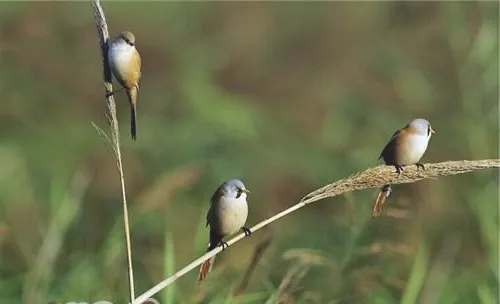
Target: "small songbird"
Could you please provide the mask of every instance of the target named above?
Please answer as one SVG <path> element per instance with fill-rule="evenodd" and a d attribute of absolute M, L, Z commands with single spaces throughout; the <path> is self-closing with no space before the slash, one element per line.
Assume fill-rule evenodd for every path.
<path fill-rule="evenodd" d="M 210 234 L 207 252 L 212 250 L 218 246 L 222 246 L 223 251 L 227 247 L 227 243 L 223 241 L 224 237 L 231 235 L 237 232 L 241 229 L 248 237 L 251 233 L 250 229 L 244 227 L 248 214 L 247 193 L 251 193 L 246 188 L 242 181 L 236 179 L 232 179 L 221 184 L 214 193 L 211 198 L 211 206 L 206 217 L 206 226 L 210 225 Z M 199 284 L 203 281 L 212 268 L 215 256 L 205 261 L 201 266 L 198 279 Z"/>
<path fill-rule="evenodd" d="M 435 131 L 427 120 L 419 118 L 413 120 L 403 128 L 395 132 L 389 142 L 384 148 L 379 157 L 383 159 L 386 165 L 391 165 L 396 168 L 396 172 L 399 176 L 404 169 L 403 166 L 416 164 L 418 170 L 420 168 L 425 169 L 423 164 L 419 162 L 426 150 L 431 136 Z M 378 195 L 373 210 L 373 216 L 376 217 L 380 214 L 381 207 L 385 200 L 390 194 L 392 190 L 390 185 L 384 185 Z"/>
<path fill-rule="evenodd" d="M 135 46 L 135 37 L 130 31 L 124 31 L 117 35 L 115 39 L 110 43 L 108 53 L 108 60 L 112 73 L 116 79 L 125 90 L 131 107 L 131 133 L 132 139 L 136 140 L 137 135 L 136 128 L 136 116 L 137 98 L 141 75 L 141 58 Z"/>

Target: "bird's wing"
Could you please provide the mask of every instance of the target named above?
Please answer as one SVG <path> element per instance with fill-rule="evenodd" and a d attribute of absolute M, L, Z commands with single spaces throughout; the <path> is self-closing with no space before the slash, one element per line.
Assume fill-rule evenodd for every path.
<path fill-rule="evenodd" d="M 380 154 L 379 158 L 378 159 L 382 158 L 382 156 L 388 152 L 389 152 L 388 150 L 392 148 L 393 145 L 395 140 L 398 136 L 403 130 L 404 129 L 399 129 L 394 133 L 389 141 L 384 148 Z"/>
<path fill-rule="evenodd" d="M 211 202 L 211 206 L 207 214 L 206 218 L 207 222 L 206 223 L 206 227 L 211 223 L 214 211 L 213 211 L 217 204 L 219 199 L 223 196 L 224 193 L 223 192 L 222 187 L 218 187 L 217 189 L 212 196 L 210 200 Z"/>
<path fill-rule="evenodd" d="M 136 87 L 139 92 L 139 89 L 141 81 L 142 76 L 141 67 L 142 63 L 141 58 L 140 56 L 135 56 L 135 64 L 138 68 L 137 70 L 138 72 L 136 86 Z M 136 51 L 137 53 L 137 50 Z"/>
<path fill-rule="evenodd" d="M 139 91 L 139 87 L 141 83 L 142 77 L 141 67 L 142 63 L 141 58 L 142 57 L 138 56 L 139 73 L 139 77 L 137 83 L 137 88 Z"/>
<path fill-rule="evenodd" d="M 211 220 L 213 212 L 212 206 L 211 206 L 206 216 L 206 226 L 207 228 Z"/>

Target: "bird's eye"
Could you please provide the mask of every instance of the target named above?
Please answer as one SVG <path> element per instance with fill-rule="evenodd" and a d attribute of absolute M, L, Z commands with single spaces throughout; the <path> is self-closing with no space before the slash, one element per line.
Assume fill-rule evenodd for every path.
<path fill-rule="evenodd" d="M 240 197 L 242 193 L 242 189 L 241 188 L 237 188 L 237 193 L 236 198 L 239 198 Z"/>
<path fill-rule="evenodd" d="M 428 125 L 427 136 L 429 136 L 431 132 L 431 127 L 429 126 Z"/>
<path fill-rule="evenodd" d="M 129 40 L 131 39 L 125 38 L 124 37 L 125 42 L 131 46 L 135 45 Z"/>

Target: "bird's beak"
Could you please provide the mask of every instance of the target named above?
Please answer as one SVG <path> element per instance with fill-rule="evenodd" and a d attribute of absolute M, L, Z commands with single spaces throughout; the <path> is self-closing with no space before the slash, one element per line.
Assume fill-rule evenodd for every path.
<path fill-rule="evenodd" d="M 435 131 L 431 126 L 430 129 L 431 133 L 435 133 Z"/>
<path fill-rule="evenodd" d="M 246 194 L 250 193 L 250 190 L 247 189 L 243 189 L 243 192 L 248 193 Z"/>

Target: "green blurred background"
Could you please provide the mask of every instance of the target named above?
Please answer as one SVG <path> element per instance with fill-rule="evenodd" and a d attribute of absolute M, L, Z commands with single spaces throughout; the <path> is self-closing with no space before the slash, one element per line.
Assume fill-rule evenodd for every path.
<path fill-rule="evenodd" d="M 307 193 L 323 185 L 380 163 L 376 158 L 394 131 L 416 117 L 426 117 L 436 130 L 423 161 L 498 158 L 498 2 L 264 3 L 159 3 L 107 2 L 103 4 L 111 36 L 125 29 L 134 31 L 143 62 L 143 76 L 138 109 L 138 142 L 130 140 L 128 104 L 123 93 L 117 94 L 125 172 L 132 226 L 135 278 L 137 295 L 202 254 L 208 239 L 205 216 L 213 190 L 224 180 L 240 176 L 251 190 L 249 226 L 292 205 Z M 35 303 L 106 300 L 122 304 L 128 297 L 127 276 L 119 182 L 113 156 L 90 122 L 108 131 L 104 114 L 101 57 L 90 3 L 0 3 L 0 89 L 2 93 L 0 123 L 0 303 Z M 489 170 L 395 187 L 379 219 L 370 217 L 377 190 L 360 191 L 314 204 L 288 216 L 219 255 L 212 274 L 201 288 L 196 284 L 197 270 L 190 273 L 154 298 L 164 303 L 492 303 L 498 302 L 498 170 Z M 257 247 L 270 237 L 270 241 L 246 288 L 233 297 Z"/>

